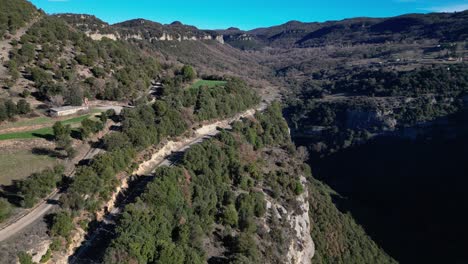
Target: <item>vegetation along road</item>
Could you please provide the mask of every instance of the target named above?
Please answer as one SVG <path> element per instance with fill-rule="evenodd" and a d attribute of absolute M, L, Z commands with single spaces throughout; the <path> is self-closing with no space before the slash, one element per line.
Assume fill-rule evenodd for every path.
<path fill-rule="evenodd" d="M 173 166 L 178 160 L 180 156 L 179 154 L 185 152 L 194 145 L 202 143 L 203 141 L 216 135 L 220 132 L 218 128 L 228 129 L 231 128 L 231 123 L 242 118 L 253 116 L 256 111 L 262 111 L 266 109 L 268 103 L 262 103 L 255 109 L 250 109 L 233 117 L 205 125 L 195 131 L 195 134 L 191 137 L 176 141 L 168 141 L 159 151 L 153 155 L 151 159 L 145 162 L 141 163 L 136 173 L 137 175 L 146 176 L 153 174 L 158 167 L 165 166 Z M 79 263 L 80 258 L 85 255 L 88 249 L 93 246 L 93 242 L 99 235 L 101 231 L 107 231 L 103 226 L 114 223 L 114 219 L 116 219 L 123 210 L 127 200 L 127 198 L 118 204 L 116 203 L 114 208 L 109 208 L 109 211 L 103 218 L 101 227 L 94 230 L 92 234 L 89 234 L 87 240 L 80 246 L 69 263 Z M 127 193 L 126 197 L 131 196 L 131 193 Z"/>
<path fill-rule="evenodd" d="M 183 142 L 176 142 L 170 141 L 165 145 L 170 147 L 168 148 L 165 147 L 149 161 L 141 164 L 137 174 L 141 172 L 148 172 L 144 169 L 150 167 L 150 171 L 159 165 L 167 165 L 171 162 L 166 158 L 173 152 L 177 152 L 184 151 L 191 146 L 200 142 L 207 136 L 212 136 L 217 134 L 216 127 L 228 127 L 230 123 L 236 120 L 253 114 L 255 110 L 249 110 L 241 114 L 240 114 L 233 118 L 231 118 L 206 125 L 198 129 L 194 138 L 184 139 Z M 61 194 L 57 189 L 39 204 L 24 214 L 8 222 L 0 231 L 0 242 L 6 240 L 19 232 L 37 220 L 58 205 L 58 201 L 61 195 Z M 82 160 L 89 160 L 101 152 L 101 149 L 97 148 L 91 148 Z M 260 111 L 266 109 L 266 104 L 262 104 L 256 109 Z M 160 156 L 162 152 L 164 155 Z"/>
<path fill-rule="evenodd" d="M 44 199 L 37 205 L 29 210 L 6 223 L 2 227 L 0 231 L 0 242 L 6 240 L 19 232 L 43 216 L 53 208 L 58 206 L 58 202 L 61 194 L 58 190 L 54 190 L 51 194 Z M 87 160 L 91 159 L 102 151 L 102 149 L 96 148 L 91 148 L 84 156 L 82 160 Z M 70 174 L 73 175 L 74 171 Z"/>

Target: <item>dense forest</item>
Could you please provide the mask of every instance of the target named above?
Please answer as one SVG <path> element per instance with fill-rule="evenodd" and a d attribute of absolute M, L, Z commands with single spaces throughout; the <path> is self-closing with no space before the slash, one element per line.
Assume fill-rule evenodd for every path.
<path fill-rule="evenodd" d="M 301 152 L 296 150 L 290 141 L 287 126 L 281 115 L 281 109 L 278 104 L 273 104 L 265 113 L 256 115 L 254 119 L 248 119 L 235 123 L 232 131 L 223 131 L 215 138 L 195 146 L 185 153 L 180 164 L 174 167 L 161 167 L 156 172 L 154 181 L 148 185 L 144 194 L 134 203 L 127 206 L 117 226 L 117 236 L 106 253 L 105 259 L 107 263 L 167 263 L 204 263 L 207 259 L 211 263 L 284 263 L 290 242 L 294 237 L 285 218 L 278 217 L 266 208 L 266 202 L 283 204 L 288 210 L 296 210 L 296 197 L 304 192 L 304 187 L 300 181 L 301 175 L 312 180 L 309 167 L 301 162 Z M 381 251 L 349 217 L 341 214 L 333 207 L 327 188 L 313 179 L 310 184 L 314 226 L 312 234 L 317 241 L 321 252 L 317 259 L 318 263 L 357 263 L 366 262 L 392 263 L 391 258 Z M 325 239 L 337 228 L 341 231 L 334 241 Z M 221 249 L 208 245 L 214 240 L 219 242 Z M 220 255 L 214 252 L 225 252 Z"/>
<path fill-rule="evenodd" d="M 393 263 L 392 259 L 381 250 L 349 216 L 338 211 L 333 203 L 332 196 L 336 195 L 333 191 L 312 177 L 310 169 L 303 161 L 307 156 L 303 150 L 295 148 L 290 139 L 288 125 L 282 117 L 282 109 L 278 103 L 274 103 L 263 113 L 257 113 L 254 117 L 233 123 L 231 131 L 223 131 L 216 137 L 194 146 L 185 153 L 177 166 L 160 168 L 156 171 L 154 180 L 146 186 L 146 190 L 134 203 L 127 205 L 116 227 L 117 234 L 106 251 L 104 259 L 107 263 L 129 263 L 135 260 L 142 263 L 171 261 L 177 263 L 203 263 L 207 261 L 219 263 L 233 263 L 284 262 L 295 233 L 286 219 L 278 216 L 266 206 L 267 203 L 280 205 L 290 212 L 300 212 L 297 197 L 308 190 L 311 211 L 312 233 L 318 251 L 314 259 L 320 263 L 349 263 L 357 260 L 366 262 Z M 161 111 L 164 107 L 161 100 L 152 106 L 143 105 L 126 111 L 121 115 L 126 128 L 121 132 L 112 133 L 104 140 L 108 152 L 95 157 L 90 164 L 79 167 L 73 179 L 62 178 L 63 169 L 59 167 L 39 173 L 18 184 L 25 206 L 29 206 L 59 185 L 69 186 L 61 201 L 62 209 L 50 217 L 50 234 L 54 240 L 44 258 L 49 260 L 55 252 L 63 249 L 76 225 L 90 229 L 92 224 L 84 215 L 97 211 L 108 198 L 118 183 L 116 176 L 121 172 L 133 170 L 132 162 L 137 152 L 150 144 L 156 144 L 160 136 L 174 136 L 183 133 L 187 126 L 178 127 L 177 123 L 160 123 Z M 142 129 L 139 134 L 147 140 L 132 142 L 127 129 Z M 5 200 L 0 214 L 3 218 L 12 209 Z M 150 119 L 158 130 L 145 125 Z M 307 183 L 301 183 L 300 176 L 307 178 Z M 156 137 L 147 137 L 154 133 Z M 333 239 L 327 239 L 333 233 Z"/>
<path fill-rule="evenodd" d="M 77 216 L 83 214 L 91 214 L 102 208 L 104 202 L 108 200 L 123 176 L 130 174 L 135 168 L 134 159 L 139 152 L 152 145 L 157 145 L 164 139 L 180 136 L 188 132 L 188 128 L 197 124 L 198 120 L 207 120 L 207 117 L 197 118 L 195 103 L 199 101 L 198 107 L 203 110 L 207 104 L 217 106 L 219 100 L 231 100 L 244 102 L 240 104 L 232 105 L 233 109 L 214 112 L 209 119 L 224 118 L 230 116 L 254 106 L 258 102 L 258 98 L 253 91 L 249 90 L 243 81 L 236 79 L 229 79 L 224 86 L 215 87 L 220 91 L 216 92 L 212 91 L 214 97 L 209 97 L 204 100 L 194 99 L 193 105 L 187 104 L 185 108 L 181 101 L 175 100 L 174 93 L 183 93 L 183 88 L 175 88 L 180 86 L 165 86 L 168 91 L 163 91 L 165 95 L 151 104 L 143 103 L 134 108 L 125 109 L 120 116 L 114 116 L 108 113 L 109 118 L 120 118 L 122 123 L 122 130 L 108 134 L 103 140 L 106 152 L 97 156 L 89 163 L 78 167 L 74 176 L 63 182 L 67 190 L 60 200 L 63 211 L 58 214 L 68 217 L 69 222 L 75 221 Z M 71 231 L 62 232 L 63 216 L 60 222 L 54 219 L 50 230 L 58 230 L 51 233 L 55 240 L 55 249 L 62 247 Z M 99 121 L 86 121 L 86 125 L 81 130 L 86 129 L 91 132 L 102 127 L 101 122 L 107 119 Z M 63 134 L 69 138 L 69 127 L 68 132 L 62 133 L 56 132 L 59 141 Z M 58 129 L 53 130 L 62 131 L 67 131 L 67 127 Z M 200 90 L 209 89 L 205 87 L 199 87 Z"/>
<path fill-rule="evenodd" d="M 347 93 L 356 95 L 375 96 L 402 96 L 413 97 L 420 96 L 424 94 L 451 95 L 455 96 L 467 91 L 468 77 L 468 64 L 460 64 L 456 65 L 448 65 L 424 67 L 410 71 L 367 70 L 358 71 L 330 77 L 333 82 L 327 89 L 332 93 Z M 323 79 L 323 76 L 318 77 Z"/>

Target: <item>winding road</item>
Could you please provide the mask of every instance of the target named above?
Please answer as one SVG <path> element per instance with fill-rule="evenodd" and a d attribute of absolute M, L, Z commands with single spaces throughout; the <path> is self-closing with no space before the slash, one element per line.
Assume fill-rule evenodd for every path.
<path fill-rule="evenodd" d="M 219 133 L 217 129 L 218 127 L 225 128 L 229 128 L 232 122 L 244 117 L 251 116 L 257 111 L 263 111 L 267 105 L 266 103 L 262 103 L 257 109 L 251 109 L 239 114 L 232 118 L 227 119 L 210 124 L 205 125 L 195 131 L 195 136 L 183 140 L 179 142 L 171 141 L 161 150 L 159 155 L 156 155 L 150 160 L 141 164 L 137 174 L 140 175 L 144 175 L 152 172 L 158 167 L 162 165 L 171 165 L 172 163 L 171 159 L 169 158 L 173 152 L 184 152 L 193 145 L 202 142 L 205 138 L 213 136 Z M 60 190 L 56 190 L 45 199 L 42 202 L 18 217 L 10 220 L 4 226 L 0 231 L 0 242 L 7 240 L 42 217 L 53 208 L 58 208 L 58 201 L 61 195 Z M 99 148 L 91 148 L 82 160 L 87 160 L 91 159 L 103 150 Z M 119 214 L 118 209 L 115 213 Z"/>
<path fill-rule="evenodd" d="M 17 215 L 5 222 L 0 225 L 0 243 L 10 238 L 42 217 L 48 212 L 54 208 L 58 207 L 58 202 L 61 196 L 60 190 L 56 189 L 46 197 L 39 203 L 32 208 L 25 210 L 20 214 Z M 83 156 L 81 159 L 83 161 L 89 160 L 105 150 L 98 148 L 93 148 L 91 147 Z M 118 115 L 122 109 L 122 106 L 99 106 L 96 108 L 104 110 L 113 109 Z M 71 172 L 66 174 L 71 178 L 74 174 L 74 167 Z"/>
<path fill-rule="evenodd" d="M 58 206 L 58 202 L 61 195 L 60 191 L 56 189 L 38 204 L 34 207 L 26 211 L 22 214 L 11 220 L 2 226 L 4 226 L 0 231 L 0 242 L 4 241 L 18 233 L 25 228 L 43 216 L 52 209 Z M 87 160 L 91 159 L 98 154 L 104 150 L 97 148 L 91 148 L 84 156 L 81 160 Z M 70 175 L 71 177 L 74 173 L 74 170 Z"/>

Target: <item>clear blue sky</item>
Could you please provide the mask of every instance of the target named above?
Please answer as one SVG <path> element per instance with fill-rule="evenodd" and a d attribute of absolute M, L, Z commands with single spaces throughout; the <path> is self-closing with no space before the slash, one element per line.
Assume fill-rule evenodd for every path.
<path fill-rule="evenodd" d="M 292 20 L 311 22 L 342 19 L 360 16 L 385 17 L 408 13 L 447 12 L 459 11 L 468 9 L 468 0 L 285 0 L 281 1 L 277 0 L 168 0 L 29 0 L 35 5 L 50 14 L 66 12 L 92 14 L 109 23 L 114 23 L 136 18 L 143 18 L 163 23 L 170 23 L 177 20 L 204 29 L 220 29 L 232 26 L 247 29 L 276 25 Z"/>

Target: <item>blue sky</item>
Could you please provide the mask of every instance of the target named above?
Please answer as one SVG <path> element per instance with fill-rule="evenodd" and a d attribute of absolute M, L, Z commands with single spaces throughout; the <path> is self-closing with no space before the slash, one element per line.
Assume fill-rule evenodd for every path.
<path fill-rule="evenodd" d="M 232 26 L 247 29 L 276 25 L 292 20 L 311 22 L 342 19 L 360 16 L 385 17 L 408 13 L 449 12 L 464 10 L 468 9 L 468 0 L 288 0 L 282 1 L 274 0 L 166 0 L 30 0 L 33 4 L 51 14 L 63 12 L 92 14 L 109 23 L 114 23 L 136 18 L 143 18 L 163 23 L 170 23 L 177 20 L 204 29 L 220 29 Z"/>

